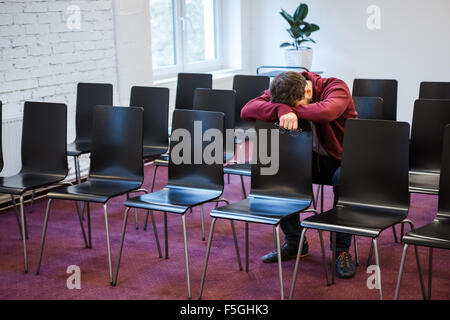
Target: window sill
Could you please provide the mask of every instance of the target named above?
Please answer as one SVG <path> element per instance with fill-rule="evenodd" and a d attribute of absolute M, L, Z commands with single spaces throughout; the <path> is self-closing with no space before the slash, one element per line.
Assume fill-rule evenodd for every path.
<path fill-rule="evenodd" d="M 209 73 L 213 75 L 213 81 L 216 80 L 231 78 L 235 75 L 242 71 L 242 69 L 220 69 L 212 71 L 206 72 L 203 73 Z M 170 78 L 160 79 L 153 81 L 154 85 L 159 86 L 166 84 L 173 83 L 177 81 L 177 77 L 172 77 Z"/>

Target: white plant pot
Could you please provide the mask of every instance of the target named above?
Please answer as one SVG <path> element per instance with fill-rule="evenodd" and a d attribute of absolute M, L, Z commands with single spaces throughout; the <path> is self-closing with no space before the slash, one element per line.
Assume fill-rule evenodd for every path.
<path fill-rule="evenodd" d="M 302 49 L 298 50 L 294 49 L 286 49 L 284 50 L 284 54 L 285 62 L 286 66 L 295 67 L 303 67 L 311 71 L 312 64 L 313 50 L 314 49 Z"/>

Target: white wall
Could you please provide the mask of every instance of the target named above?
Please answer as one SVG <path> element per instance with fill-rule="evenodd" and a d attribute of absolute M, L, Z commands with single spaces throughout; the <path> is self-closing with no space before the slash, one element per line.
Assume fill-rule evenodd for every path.
<path fill-rule="evenodd" d="M 306 20 L 319 25 L 322 29 L 311 36 L 317 43 L 314 47 L 313 70 L 325 71 L 326 75 L 341 78 L 352 88 L 353 78 L 393 78 L 399 80 L 398 113 L 398 120 L 411 121 L 413 104 L 418 95 L 420 82 L 428 80 L 443 81 L 450 81 L 450 43 L 449 39 L 450 27 L 450 0 L 430 0 L 426 1 L 416 0 L 348 0 L 344 1 L 326 0 L 303 1 L 309 5 L 310 12 Z M 281 7 L 292 14 L 298 4 L 299 0 L 250 0 L 252 4 L 252 64 L 254 69 L 259 65 L 283 64 L 282 54 L 279 46 L 282 42 L 289 41 L 290 37 L 285 30 L 289 26 L 279 14 Z M 369 16 L 366 12 L 369 5 L 378 5 L 381 9 L 381 30 L 369 30 L 365 24 Z"/>
<path fill-rule="evenodd" d="M 115 52 L 112 0 L 47 0 L 34 1 L 30 0 L 1 0 L 0 5 L 0 99 L 3 103 L 3 117 L 5 123 L 22 117 L 23 104 L 26 100 L 67 103 L 68 107 L 68 140 L 72 141 L 75 136 L 75 113 L 76 87 L 78 82 L 103 82 L 112 83 L 114 87 L 114 100 L 117 101 L 117 76 Z M 15 174 L 20 168 L 20 143 L 14 143 L 7 151 L 4 147 L 5 165 L 2 175 Z M 67 20 L 73 12 L 68 12 L 67 8 L 72 5 L 78 5 L 81 11 L 81 29 L 71 29 L 67 28 Z M 10 134 L 20 134 L 20 130 L 16 133 L 9 132 L 4 127 L 4 146 L 12 140 L 21 141 L 15 136 L 10 138 Z"/>

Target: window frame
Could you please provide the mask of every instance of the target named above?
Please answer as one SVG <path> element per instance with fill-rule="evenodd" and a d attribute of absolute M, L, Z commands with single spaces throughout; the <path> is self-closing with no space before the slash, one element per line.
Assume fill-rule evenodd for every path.
<path fill-rule="evenodd" d="M 218 70 L 223 67 L 222 42 L 223 42 L 222 33 L 222 20 L 219 14 L 222 0 L 214 0 L 214 7 L 215 43 L 216 59 L 211 60 L 187 63 L 186 36 L 185 7 L 185 0 L 172 0 L 173 12 L 174 33 L 175 45 L 174 51 L 175 65 L 157 67 L 153 67 L 153 80 L 162 80 L 167 78 L 176 77 L 179 72 L 204 72 Z"/>

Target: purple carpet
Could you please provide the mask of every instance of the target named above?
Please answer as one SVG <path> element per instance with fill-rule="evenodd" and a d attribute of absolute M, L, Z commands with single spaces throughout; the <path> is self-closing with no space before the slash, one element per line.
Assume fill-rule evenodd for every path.
<path fill-rule="evenodd" d="M 140 230 L 135 230 L 134 216 L 130 214 L 117 287 L 110 287 L 109 282 L 104 218 L 102 205 L 91 204 L 93 249 L 85 249 L 74 203 L 66 201 L 54 201 L 50 216 L 45 249 L 40 276 L 35 275 L 46 205 L 47 201 L 43 199 L 35 202 L 33 213 L 27 216 L 29 232 L 28 248 L 29 274 L 23 274 L 23 251 L 17 223 L 12 210 L 0 215 L 0 299 L 185 299 L 187 295 L 181 215 L 168 214 L 169 232 L 169 259 L 159 259 L 151 225 L 146 232 L 142 229 L 146 211 L 139 211 Z M 250 272 L 239 271 L 229 221 L 219 220 L 216 224 L 203 299 L 280 299 L 277 264 L 265 264 L 261 262 L 261 256 L 274 249 L 272 226 L 250 224 Z M 358 238 L 359 250 L 361 263 L 354 278 L 347 280 L 337 279 L 335 285 L 327 288 L 321 261 L 320 244 L 317 232 L 312 230 L 307 233 L 311 253 L 301 261 L 295 295 L 295 299 L 378 299 L 378 290 L 368 290 L 366 266 L 370 243 L 370 239 Z M 383 291 L 385 299 L 393 299 L 403 245 L 394 243 L 392 230 L 386 230 L 379 239 L 379 248 Z M 196 207 L 192 213 L 187 213 L 187 220 L 192 296 L 197 298 L 207 243 L 201 240 L 200 210 Z M 433 271 L 433 299 L 450 299 L 450 251 L 435 249 Z M 419 227 L 433 220 L 437 208 L 437 197 L 413 194 L 409 217 Z M 409 249 L 400 295 L 400 299 L 421 299 L 420 289 L 413 249 Z M 114 269 L 116 263 L 124 210 L 122 196 L 109 202 L 109 221 Z M 66 282 L 69 276 L 66 271 L 71 264 L 81 267 L 81 290 L 67 290 Z M 232 202 L 242 200 L 239 177 L 231 176 L 231 184 L 226 184 L 223 196 Z M 295 261 L 283 262 L 285 293 L 289 291 Z M 244 223 L 235 223 L 242 259 L 244 264 Z M 164 254 L 163 213 L 154 212 L 162 249 Z M 161 189 L 167 181 L 167 169 L 161 167 L 158 171 L 155 190 Z M 428 272 L 428 249 L 420 248 L 420 254 L 424 275 Z M 205 228 L 208 236 L 211 219 L 208 214 L 214 205 L 209 204 L 205 206 Z M 328 187 L 325 192 L 325 210 L 332 206 L 332 192 Z M 153 168 L 149 166 L 145 169 L 146 177 L 144 187 L 149 189 Z M 327 249 L 330 235 L 324 233 Z M 249 179 L 245 178 L 248 192 Z M 328 259 L 332 254 L 327 250 Z"/>

